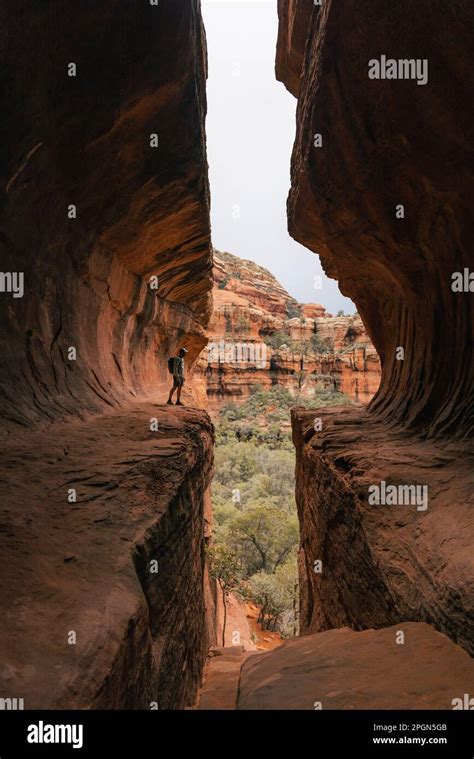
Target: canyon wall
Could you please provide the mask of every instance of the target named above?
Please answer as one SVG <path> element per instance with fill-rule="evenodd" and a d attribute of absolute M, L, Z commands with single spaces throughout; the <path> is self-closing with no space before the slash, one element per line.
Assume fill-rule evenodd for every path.
<path fill-rule="evenodd" d="M 320 7 L 300 0 L 278 0 L 279 28 L 276 74 L 298 99 L 296 136 L 291 163 L 291 187 L 287 208 L 290 235 L 319 255 L 325 271 L 355 303 L 382 362 L 381 386 L 367 409 L 293 410 L 293 434 L 297 452 L 297 497 L 301 528 L 300 569 L 302 633 L 309 633 L 347 625 L 357 630 L 409 621 L 426 621 L 474 654 L 473 468 L 473 295 L 466 286 L 463 292 L 452 291 L 452 274 L 468 269 L 473 229 L 468 203 L 474 189 L 471 130 L 472 126 L 470 50 L 473 42 L 474 8 L 460 0 L 449 4 L 369 1 L 365 4 L 324 0 Z M 384 55 L 396 59 L 427 59 L 428 83 L 419 85 L 415 79 L 370 79 L 367 63 Z M 383 485 L 397 487 L 395 500 L 370 498 Z M 315 416 L 322 420 L 322 430 L 315 429 Z"/>
<path fill-rule="evenodd" d="M 15 4 L 0 2 L 1 43 L 0 250 L 2 273 L 0 299 L 0 406 L 3 449 L 0 506 L 2 569 L 0 699 L 25 698 L 25 708 L 181 708 L 194 702 L 209 644 L 215 643 L 215 622 L 205 607 L 205 543 L 214 432 L 206 413 L 160 405 L 169 382 L 166 359 L 182 345 L 187 346 L 189 367 L 205 345 L 212 287 L 208 180 L 204 126 L 205 108 L 206 50 L 199 1 L 147 3 L 64 3 L 60 0 L 20 0 Z M 14 274 L 25 276 L 23 298 L 9 291 Z"/>
<path fill-rule="evenodd" d="M 319 255 L 327 275 L 338 280 L 340 290 L 354 301 L 382 362 L 382 382 L 371 407 L 383 418 L 400 422 L 429 435 L 464 437 L 473 431 L 472 337 L 474 330 L 473 299 L 469 292 L 452 292 L 452 272 L 461 272 L 472 264 L 471 243 L 474 230 L 469 205 L 473 184 L 472 108 L 467 105 L 472 76 L 468 51 L 471 47 L 474 9 L 461 0 L 434 8 L 430 0 L 422 0 L 414 6 L 409 0 L 390 5 L 381 0 L 370 0 L 362 12 L 358 0 L 341 3 L 325 0 L 320 7 L 302 0 L 278 0 L 280 23 L 276 76 L 298 97 L 296 138 L 292 158 L 288 218 L 290 235 Z M 383 55 L 396 59 L 419 58 L 428 60 L 429 83 L 420 86 L 414 80 L 368 79 L 368 62 Z M 404 360 L 397 360 L 396 347 L 404 347 Z M 404 205 L 404 218 L 396 218 L 398 205 Z M 318 134 L 322 137 L 322 147 L 313 145 Z"/>
<path fill-rule="evenodd" d="M 474 579 L 472 551 L 474 531 L 472 458 L 460 444 L 435 443 L 409 438 L 402 429 L 388 429 L 365 410 L 341 408 L 292 411 L 293 438 L 297 451 L 296 489 L 300 528 L 300 627 L 303 634 L 349 625 L 357 630 L 390 625 L 404 621 L 424 621 L 430 623 L 474 654 Z M 426 490 L 426 504 L 419 498 L 415 503 L 375 503 L 369 498 L 370 488 L 383 482 L 396 487 L 410 485 Z M 323 431 L 315 432 L 314 419 L 319 418 Z"/>
<path fill-rule="evenodd" d="M 0 3 L 0 17 L 3 33 L 0 49 L 3 139 L 0 148 L 1 223 L 0 244 L 2 271 L 24 274 L 24 296 L 16 298 L 10 293 L 0 293 L 0 409 L 3 420 L 25 424 L 114 407 L 134 397 L 155 392 L 168 382 L 166 360 L 182 344 L 189 348 L 190 365 L 206 343 L 204 330 L 209 314 L 211 260 L 208 181 L 204 131 L 206 62 L 205 39 L 197 0 L 181 4 L 165 0 L 155 7 L 145 2 L 141 8 L 108 0 L 99 4 L 65 4 L 56 0 L 40 3 L 22 0 L 14 4 Z"/>
<path fill-rule="evenodd" d="M 249 395 L 253 386 L 258 385 L 268 390 L 277 385 L 285 387 L 292 393 L 313 397 L 322 389 L 343 393 L 356 401 L 368 402 L 377 390 L 380 379 L 380 363 L 359 315 L 334 317 L 318 304 L 299 304 L 267 270 L 251 261 L 246 261 L 226 252 L 214 251 L 213 286 L 213 310 L 208 329 L 209 343 L 198 358 L 194 378 L 202 403 L 217 411 L 224 403 L 244 401 Z M 227 355 L 225 346 L 241 346 L 241 353 Z"/>

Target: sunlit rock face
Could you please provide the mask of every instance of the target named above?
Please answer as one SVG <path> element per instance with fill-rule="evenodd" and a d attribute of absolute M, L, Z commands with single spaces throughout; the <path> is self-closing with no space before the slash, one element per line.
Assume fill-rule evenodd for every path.
<path fill-rule="evenodd" d="M 213 274 L 213 310 L 208 329 L 209 342 L 197 361 L 194 381 L 203 405 L 210 405 L 212 410 L 217 410 L 225 403 L 246 401 L 254 386 L 258 385 L 268 390 L 277 385 L 287 388 L 291 393 L 314 397 L 321 390 L 339 391 L 355 401 L 369 402 L 377 390 L 380 380 L 380 362 L 359 315 L 334 317 L 320 304 L 299 304 L 272 274 L 261 266 L 228 253 L 214 252 Z M 245 353 L 238 354 L 239 345 L 242 351 L 249 350 L 250 361 L 245 360 Z M 228 347 L 235 347 L 234 354 L 227 356 Z M 284 337 L 275 342 L 277 335 L 288 335 Z"/>
<path fill-rule="evenodd" d="M 473 556 L 474 526 L 472 515 L 473 463 L 471 439 L 473 422 L 472 377 L 473 293 L 452 291 L 452 275 L 472 265 L 472 216 L 467 207 L 474 190 L 471 133 L 472 113 L 467 105 L 473 82 L 469 51 L 473 45 L 474 7 L 458 1 L 436 9 L 429 1 L 389 3 L 324 0 L 321 7 L 291 0 L 280 0 L 277 76 L 298 99 L 296 135 L 291 164 L 291 187 L 287 206 L 289 234 L 319 255 L 327 275 L 338 280 L 342 292 L 354 301 L 382 362 L 382 384 L 368 408 L 293 412 L 293 435 L 297 453 L 297 498 L 301 529 L 300 557 L 301 631 L 307 633 L 348 625 L 355 629 L 381 627 L 407 620 L 428 622 L 474 654 Z M 369 79 L 369 61 L 382 57 L 427 61 L 428 79 Z M 426 487 L 426 508 L 399 500 L 370 502 L 371 487 Z"/>
<path fill-rule="evenodd" d="M 326 274 L 337 279 L 342 292 L 354 301 L 382 361 L 382 383 L 371 407 L 384 419 L 399 421 L 430 436 L 465 437 L 473 431 L 472 337 L 474 330 L 474 300 L 471 292 L 452 292 L 452 274 L 472 265 L 472 217 L 469 206 L 474 188 L 470 134 L 473 115 L 468 105 L 472 81 L 469 51 L 473 44 L 474 8 L 460 1 L 435 9 L 430 1 L 389 3 L 372 0 L 362 8 L 357 0 L 341 3 L 325 0 L 320 7 L 300 0 L 279 0 L 280 27 L 276 69 L 278 78 L 298 97 L 297 129 L 292 161 L 288 217 L 290 235 L 320 255 Z M 369 79 L 369 61 L 384 55 L 392 59 L 428 60 L 428 84 L 419 84 L 417 79 Z M 404 349 L 404 361 L 396 357 L 398 347 Z M 321 135 L 322 147 L 315 147 L 315 135 Z M 397 218 L 398 206 L 404 206 L 404 218 Z"/>
<path fill-rule="evenodd" d="M 166 358 L 182 343 L 190 350 L 187 362 L 191 364 L 204 345 L 211 284 L 209 201 L 204 129 L 206 61 L 205 43 L 198 0 L 182 3 L 164 0 L 156 6 L 105 2 L 70 6 L 51 0 L 45 3 L 18 3 L 1 8 L 3 43 L 1 51 L 2 107 L 0 242 L 2 271 L 24 273 L 24 297 L 0 292 L 0 407 L 3 419 L 21 423 L 104 409 L 157 390 L 167 382 Z"/>

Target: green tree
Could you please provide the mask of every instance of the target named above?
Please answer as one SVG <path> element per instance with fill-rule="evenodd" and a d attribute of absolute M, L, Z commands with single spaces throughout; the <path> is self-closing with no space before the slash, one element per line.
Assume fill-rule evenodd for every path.
<path fill-rule="evenodd" d="M 246 596 L 256 604 L 260 609 L 258 621 L 262 628 L 275 631 L 279 627 L 281 632 L 296 635 L 298 624 L 298 585 L 296 559 L 296 551 L 272 574 L 261 572 L 257 573 L 250 577 L 246 585 Z"/>
<path fill-rule="evenodd" d="M 225 647 L 225 634 L 227 619 L 227 598 L 230 593 L 238 589 L 240 585 L 240 566 L 238 560 L 228 547 L 223 544 L 212 545 L 207 547 L 207 555 L 209 566 L 209 571 L 212 578 L 216 580 L 220 588 L 222 595 L 224 614 L 222 636 L 222 646 Z"/>
<path fill-rule="evenodd" d="M 280 385 L 267 391 L 256 385 L 252 387 L 250 396 L 241 404 L 229 403 L 221 410 L 216 428 L 215 476 L 212 487 L 214 518 L 214 539 L 212 565 L 212 572 L 223 594 L 224 612 L 227 620 L 227 598 L 234 581 L 239 595 L 246 586 L 250 598 L 258 605 L 264 624 L 278 630 L 284 635 L 297 634 L 297 575 L 295 559 L 299 536 L 294 489 L 294 449 L 291 441 L 290 410 L 291 406 L 318 407 L 350 402 L 348 398 L 331 390 L 319 390 L 316 397 L 310 398 L 289 391 Z M 318 345 L 328 351 L 328 343 L 319 340 Z"/>
<path fill-rule="evenodd" d="M 224 538 L 235 554 L 240 560 L 246 571 L 247 576 L 261 570 L 265 572 L 274 572 L 278 566 L 284 562 L 293 547 L 297 544 L 299 530 L 296 515 L 287 515 L 278 508 L 269 506 L 265 499 L 257 501 L 244 511 L 239 513 L 236 517 L 227 521 L 225 527 L 225 534 L 219 536 Z"/>

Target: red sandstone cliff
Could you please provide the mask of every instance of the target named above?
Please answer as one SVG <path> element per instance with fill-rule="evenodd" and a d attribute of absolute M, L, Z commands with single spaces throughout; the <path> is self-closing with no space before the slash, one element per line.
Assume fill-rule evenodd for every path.
<path fill-rule="evenodd" d="M 151 393 L 168 381 L 165 360 L 183 342 L 189 349 L 190 364 L 206 343 L 204 331 L 209 312 L 211 261 L 208 182 L 204 132 L 206 59 L 204 34 L 197 0 L 181 3 L 165 0 L 155 7 L 145 2 L 141 8 L 112 2 L 64 5 L 56 0 L 39 4 L 23 0 L 0 5 L 3 40 L 0 55 L 6 94 L 2 108 L 3 135 L 0 160 L 0 184 L 2 189 L 0 251 L 3 271 L 24 272 L 25 297 L 16 299 L 6 293 L 0 296 L 0 409 L 2 417 L 22 424 L 117 406 L 136 396 Z M 150 276 L 158 276 L 157 290 L 150 286 Z M 75 76 L 68 76 L 70 63 L 76 66 Z M 70 347 L 76 350 L 76 359 L 68 357 Z M 158 147 L 152 147 L 152 135 L 157 135 Z"/>
<path fill-rule="evenodd" d="M 288 215 L 290 234 L 320 256 L 327 275 L 338 280 L 342 291 L 354 300 L 382 361 L 382 384 L 368 408 L 292 409 L 293 437 L 297 452 L 296 493 L 301 530 L 300 563 L 300 627 L 303 637 L 264 655 L 251 656 L 244 663 L 239 688 L 238 709 L 452 708 L 461 693 L 469 693 L 474 681 L 473 661 L 460 647 L 474 655 L 474 552 L 472 415 L 474 304 L 469 290 L 455 293 L 451 288 L 452 273 L 468 268 L 473 228 L 467 202 L 474 190 L 471 131 L 472 113 L 470 51 L 473 45 L 474 7 L 461 1 L 435 6 L 427 0 L 391 3 L 324 0 L 320 7 L 307 0 L 278 0 L 279 28 L 276 62 L 276 75 L 298 99 L 296 138 L 293 153 Z M 429 86 L 418 86 L 416 81 L 370 80 L 367 61 L 382 54 L 398 59 L 422 56 L 429 64 Z M 395 490 L 397 498 L 373 498 L 374 488 Z M 404 205 L 405 218 L 394 216 L 398 204 Z M 315 414 L 322 420 L 322 430 L 314 431 Z M 405 497 L 414 488 L 416 501 Z"/>
<path fill-rule="evenodd" d="M 362 13 L 359 0 L 325 0 L 320 7 L 304 0 L 278 0 L 279 30 L 276 72 L 277 76 L 298 99 L 296 136 L 292 159 L 288 217 L 290 235 L 319 255 L 325 271 L 355 303 L 382 362 L 382 382 L 371 408 L 382 418 L 402 423 L 431 436 L 462 436 L 472 432 L 474 421 L 472 336 L 474 332 L 474 308 L 471 294 L 451 291 L 452 273 L 472 264 L 473 225 L 469 205 L 473 187 L 472 107 L 468 106 L 472 75 L 470 60 L 474 9 L 460 0 L 435 9 L 430 1 L 386 3 L 382 0 L 369 0 Z M 415 80 L 370 80 L 367 62 L 383 53 L 395 59 L 422 58 L 429 61 L 429 83 L 420 87 Z M 396 205 L 403 204 L 406 217 L 396 218 Z M 322 135 L 322 148 L 314 147 L 314 134 Z M 404 361 L 397 360 L 396 347 L 404 347 Z"/>
<path fill-rule="evenodd" d="M 314 433 L 313 414 L 296 409 L 293 414 L 294 439 L 297 451 L 297 496 L 301 527 L 301 629 L 305 633 L 348 625 L 356 629 L 385 626 L 406 620 L 426 621 L 474 654 L 473 474 L 472 431 L 474 300 L 469 292 L 456 293 L 451 290 L 452 273 L 470 265 L 473 228 L 468 202 L 474 191 L 472 144 L 468 137 L 472 127 L 470 51 L 473 43 L 474 8 L 460 1 L 434 8 L 429 1 L 388 3 L 376 0 L 366 3 L 325 1 L 320 8 L 302 0 L 279 0 L 278 77 L 298 99 L 296 137 L 292 159 L 288 220 L 291 236 L 320 255 L 326 274 L 337 279 L 343 293 L 353 299 L 382 362 L 382 383 L 367 411 L 342 409 L 323 412 L 323 431 Z M 429 61 L 429 85 L 419 87 L 415 81 L 370 80 L 367 62 L 383 53 L 397 59 L 421 56 Z M 378 505 L 369 502 L 369 488 L 382 482 L 398 486 L 414 485 L 428 489 L 427 509 L 401 503 Z M 405 217 L 396 219 L 396 205 L 404 205 Z M 322 135 L 322 147 L 314 147 L 314 134 Z M 322 561 L 322 571 L 315 572 L 315 561 Z"/>
<path fill-rule="evenodd" d="M 379 387 L 380 371 L 379 359 L 358 315 L 334 317 L 327 313 L 322 305 L 314 304 L 299 304 L 265 268 L 227 253 L 215 251 L 213 274 L 213 310 L 208 329 L 209 344 L 200 355 L 194 377 L 204 403 L 210 403 L 213 409 L 226 402 L 244 400 L 249 394 L 252 386 L 258 384 L 265 388 L 280 384 L 294 393 L 299 392 L 310 397 L 316 394 L 319 389 L 330 389 L 346 394 L 356 401 L 368 402 Z M 223 343 L 252 346 L 259 361 L 246 360 L 238 354 L 228 359 L 221 353 Z"/>
<path fill-rule="evenodd" d="M 2 105 L 2 138 L 0 150 L 0 253 L 3 271 L 24 272 L 24 298 L 0 292 L 0 405 L 3 451 L 0 503 L 2 570 L 0 646 L 5 658 L 0 673 L 0 697 L 25 696 L 25 708 L 181 708 L 194 701 L 214 623 L 205 610 L 205 512 L 212 469 L 213 437 L 209 419 L 204 412 L 155 406 L 169 380 L 165 359 L 184 343 L 191 364 L 204 346 L 211 285 L 209 198 L 204 124 L 205 110 L 206 49 L 198 1 L 147 3 L 86 3 L 20 0 L 13 4 L 0 1 Z M 76 66 L 75 76 L 67 76 L 71 63 Z M 158 288 L 152 287 L 150 277 L 157 275 Z"/>

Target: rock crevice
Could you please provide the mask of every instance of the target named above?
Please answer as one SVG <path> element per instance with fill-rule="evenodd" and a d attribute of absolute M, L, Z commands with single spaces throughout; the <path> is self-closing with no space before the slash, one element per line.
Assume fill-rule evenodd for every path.
<path fill-rule="evenodd" d="M 5 696 L 20 694 L 25 700 L 25 708 L 90 708 L 119 709 L 182 708 L 194 702 L 209 644 L 216 643 L 205 610 L 205 506 L 212 473 L 213 429 L 206 413 L 179 408 L 174 412 L 137 402 L 123 411 L 97 416 L 83 424 L 58 423 L 51 428 L 55 438 L 23 431 L 11 437 L 8 453 L 3 455 L 6 474 L 0 487 L 2 552 L 5 562 L 2 579 L 0 640 L 5 662 L 0 672 L 0 693 Z M 150 417 L 158 420 L 158 432 L 149 431 Z M 68 502 L 69 488 L 76 489 L 77 502 Z"/>

